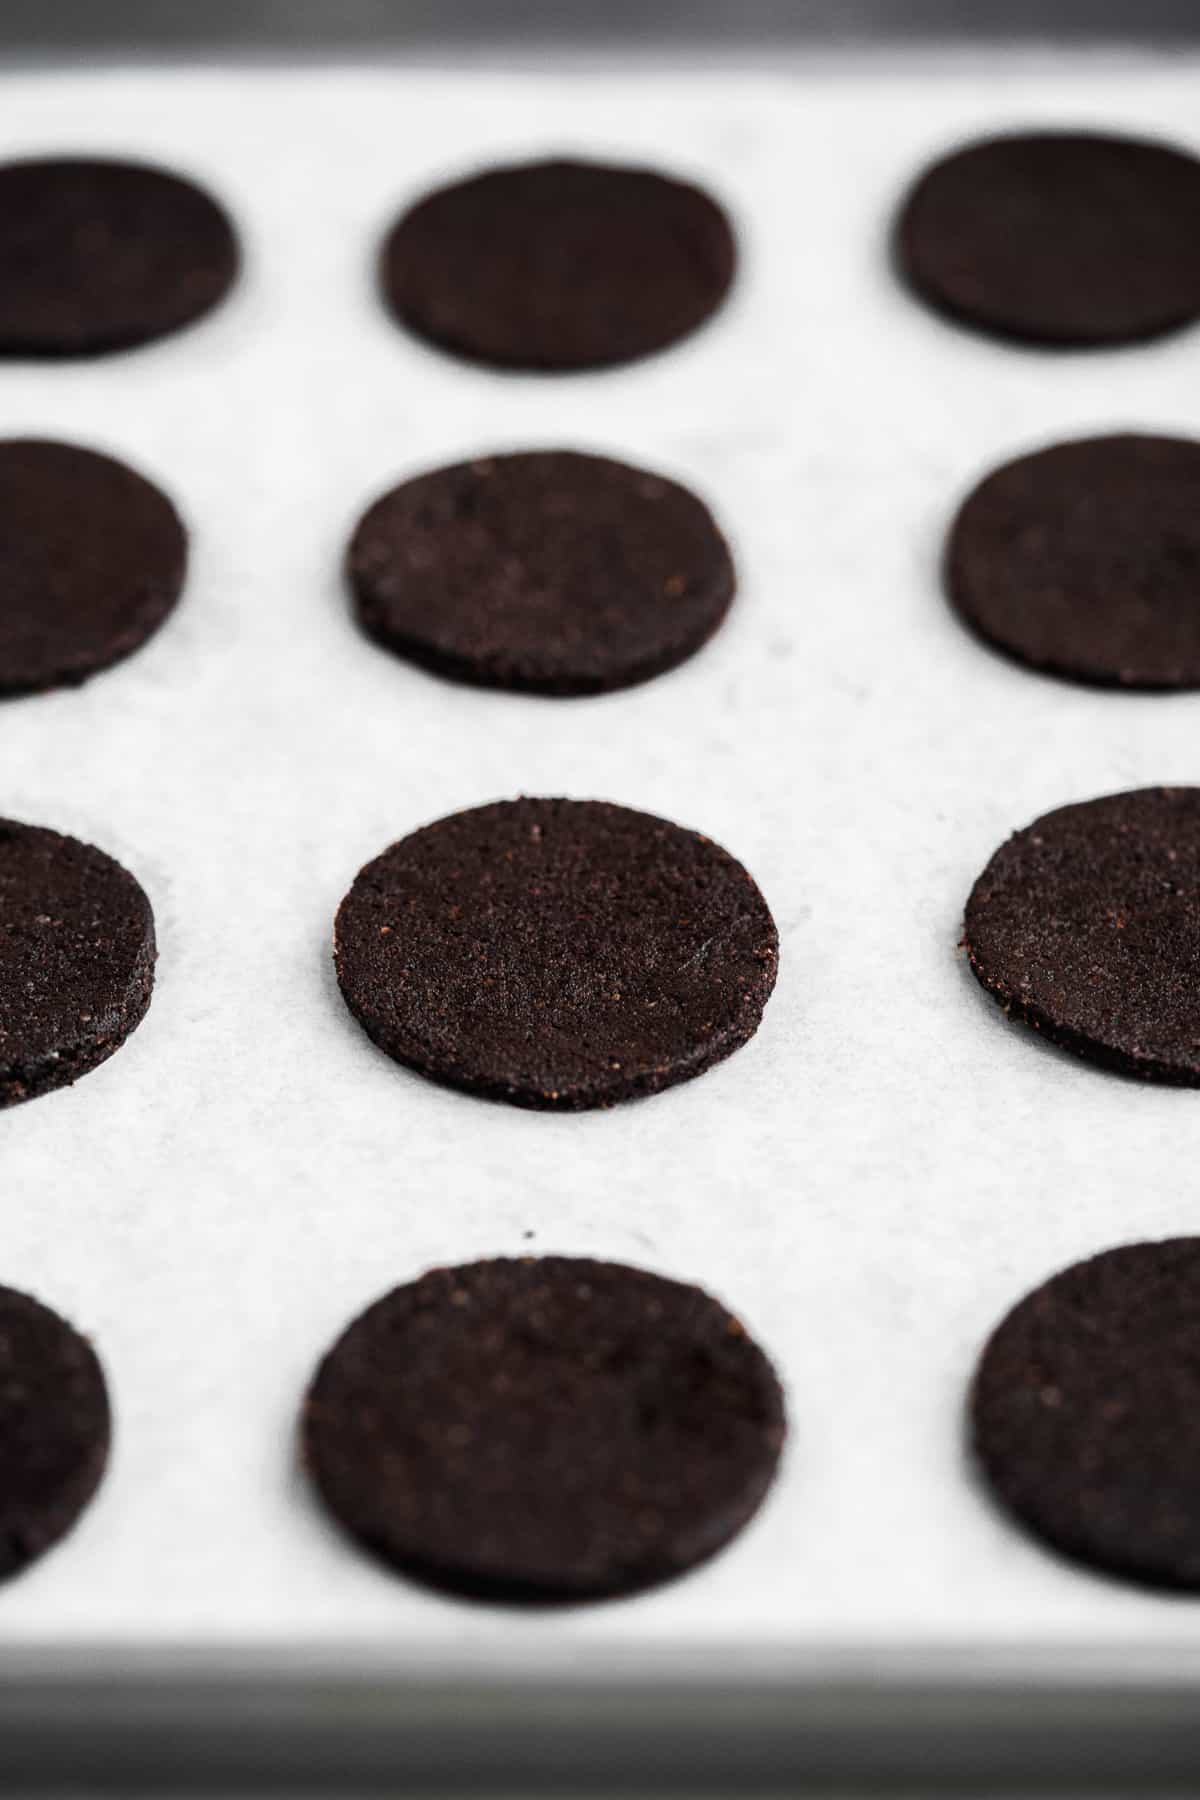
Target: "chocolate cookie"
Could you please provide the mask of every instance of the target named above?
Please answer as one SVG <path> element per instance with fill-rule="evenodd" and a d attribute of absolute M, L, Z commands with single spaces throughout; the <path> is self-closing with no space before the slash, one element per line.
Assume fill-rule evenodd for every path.
<path fill-rule="evenodd" d="M 74 1082 L 113 1054 L 142 1019 L 151 1001 L 156 950 L 151 905 L 138 883 L 117 862 L 93 847 L 46 829 L 0 820 L 0 1107 L 9 1106 Z"/>
<path fill-rule="evenodd" d="M 434 192 L 401 217 L 386 239 L 382 262 L 383 295 L 396 318 L 418 334 L 459 355 L 495 365 L 536 370 L 573 370 L 620 363 L 655 352 L 692 332 L 720 306 L 733 279 L 736 256 L 733 232 L 723 210 L 702 190 L 647 170 L 566 160 L 493 169 Z"/>
<path fill-rule="evenodd" d="M 1055 810 L 1013 836 L 992 858 L 967 902 L 964 941 L 975 976 L 1004 1007 L 1056 1043 L 1090 1060 L 1152 1081 L 1200 1085 L 1200 808 L 1200 788 L 1156 788 L 1115 795 Z"/>
<path fill-rule="evenodd" d="M 238 250 L 230 220 L 209 195 L 187 180 L 154 167 L 110 160 L 61 158 L 0 164 L 0 355 L 54 357 L 87 355 L 144 343 L 193 322 L 223 299 L 237 272 Z"/>
<path fill-rule="evenodd" d="M 0 1576 L 10 1576 L 37 1558 L 72 1527 L 96 1491 L 105 1468 L 110 1443 L 110 1413 L 103 1371 L 90 1344 L 59 1316 L 24 1293 L 0 1286 Z"/>
<path fill-rule="evenodd" d="M 985 638 L 1034 667 L 1080 680 L 1148 689 L 1200 686 L 1200 443 L 1176 438 L 1124 435 L 1064 443 L 1009 463 L 992 472 L 966 500 L 952 528 L 947 549 L 947 579 L 951 600 L 966 621 Z"/>
<path fill-rule="evenodd" d="M 898 225 L 897 249 L 902 270 L 923 298 L 962 321 L 997 335 L 1048 345 L 1104 345 L 1149 338 L 1178 328 L 1200 315 L 1200 160 L 1166 145 L 1115 136 L 1043 132 L 977 141 L 936 163 L 922 175 L 905 203 Z"/>
<path fill-rule="evenodd" d="M 1113 1249 L 1062 1271 L 1019 1303 L 1000 1325 L 984 1351 L 974 1383 L 971 1407 L 975 1448 L 987 1478 L 1002 1501 L 1029 1529 L 1072 1557 L 1135 1580 L 1178 1588 L 1200 1589 L 1200 1238 L 1182 1238 Z"/>
<path fill-rule="evenodd" d="M 710 840 L 659 819 L 615 805 L 559 799 L 519 799 L 451 815 L 395 843 L 360 872 L 338 913 L 335 934 L 336 971 L 347 1005 L 375 1042 L 391 1057 L 442 1083 L 536 1109 L 584 1109 L 658 1091 L 703 1072 L 752 1037 L 777 976 L 778 938 L 768 907 L 746 870 Z"/>
<path fill-rule="evenodd" d="M 483 685 L 562 695 L 596 694 L 648 679 L 684 661 L 716 631 L 729 607 L 736 581 L 728 548 L 706 507 L 688 490 L 666 479 L 599 457 L 559 451 L 505 456 L 438 469 L 391 490 L 366 512 L 351 541 L 348 564 L 360 624 L 380 644 L 442 674 Z"/>
<path fill-rule="evenodd" d="M 77 684 L 136 650 L 156 631 L 175 604 L 183 585 L 187 555 L 186 533 L 172 505 L 159 490 L 122 463 L 77 446 L 38 440 L 17 439 L 0 441 L 0 696 Z"/>
<path fill-rule="evenodd" d="M 488 1261 L 437 1271 L 387 1294 L 351 1324 L 322 1361 L 306 1401 L 303 1432 L 308 1466 L 327 1506 L 344 1528 L 394 1566 L 437 1585 L 483 1598 L 535 1602 L 574 1601 L 632 1592 L 682 1573 L 721 1549 L 755 1514 L 774 1477 L 785 1434 L 784 1401 L 772 1367 L 736 1319 L 701 1289 L 620 1265 L 553 1257 Z"/>

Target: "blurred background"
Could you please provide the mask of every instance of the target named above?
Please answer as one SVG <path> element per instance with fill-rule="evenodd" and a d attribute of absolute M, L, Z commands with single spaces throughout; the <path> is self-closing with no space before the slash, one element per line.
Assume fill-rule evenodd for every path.
<path fill-rule="evenodd" d="M 601 45 L 614 38 L 669 47 L 681 41 L 725 44 L 800 37 L 862 41 L 876 36 L 942 38 L 1022 35 L 1044 39 L 1183 37 L 1200 35 L 1200 7 L 1195 0 L 833 0 L 605 0 L 599 5 L 568 4 L 563 0 L 327 0 L 130 0 L 60 0 L 37 6 L 9 0 L 0 7 L 0 46 L 9 51 L 35 52 L 68 46 L 135 54 L 229 45 L 291 46 L 313 50 L 393 46 L 453 46 L 480 51 L 517 41 Z"/>

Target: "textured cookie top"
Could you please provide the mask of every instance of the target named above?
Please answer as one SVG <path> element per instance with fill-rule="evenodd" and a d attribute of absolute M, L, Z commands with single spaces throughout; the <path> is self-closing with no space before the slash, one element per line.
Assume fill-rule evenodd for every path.
<path fill-rule="evenodd" d="M 735 580 L 729 551 L 706 506 L 679 484 L 604 458 L 564 451 L 501 456 L 444 468 L 403 483 L 378 500 L 363 517 L 350 544 L 349 569 L 360 622 L 378 642 L 443 674 L 480 684 L 554 694 L 598 693 L 647 679 L 681 662 L 713 635 L 729 607 Z"/>
<path fill-rule="evenodd" d="M 988 640 L 1036 668 L 1090 682 L 1149 688 L 1191 687 L 1200 684 L 1200 443 L 1185 439 L 1128 434 L 1061 443 L 1007 463 L 990 473 L 964 502 L 949 536 L 946 573 L 951 599 L 966 621 Z"/>
<path fill-rule="evenodd" d="M 42 1553 L 72 1526 L 98 1486 L 106 1464 L 110 1435 L 110 1414 L 103 1372 L 89 1343 L 59 1316 L 25 1294 L 0 1287 L 0 1576 L 15 1573 Z"/>
<path fill-rule="evenodd" d="M 631 1591 L 676 1575 L 720 1549 L 756 1511 L 774 1475 L 785 1431 L 782 1393 L 768 1361 L 724 1307 L 695 1287 L 615 1264 L 552 1257 L 525 1261 L 497 1260 L 438 1270 L 388 1294 L 350 1325 L 322 1362 L 307 1400 L 304 1429 L 307 1463 L 328 1506 L 345 1528 L 397 1567 L 433 1582 L 486 1598 L 535 1601 L 582 1599 Z"/>
<path fill-rule="evenodd" d="M 401 840 L 361 870 L 337 915 L 335 952 L 339 982 L 351 1011 L 385 1052 L 437 1080 L 529 1107 L 582 1109 L 656 1091 L 704 1071 L 752 1036 L 777 975 L 778 938 L 767 904 L 745 868 L 701 834 L 616 805 L 560 799 L 520 799 L 452 815 Z"/>
<path fill-rule="evenodd" d="M 962 321 L 995 334 L 1050 345 L 1098 345 L 1149 338 L 1181 326 L 1200 314 L 1200 160 L 1165 145 L 1128 138 L 1080 133 L 1032 133 L 976 141 L 931 165 L 910 193 L 899 220 L 897 246 L 902 270 L 924 298 Z"/>
<path fill-rule="evenodd" d="M 226 295 L 238 268 L 238 250 L 230 219 L 208 194 L 186 179 L 154 167 L 110 160 L 61 158 L 0 164 L 0 356 L 82 356 L 136 345 L 173 331 L 200 317 Z"/>
<path fill-rule="evenodd" d="M 732 228 L 720 206 L 698 188 L 644 169 L 568 161 L 552 161 L 489 170 L 429 194 L 397 222 L 383 247 L 382 280 L 386 301 L 399 322 L 454 353 L 494 365 L 539 370 L 570 370 L 620 363 L 657 351 L 694 330 L 720 305 L 732 281 L 736 257 Z"/>
<path fill-rule="evenodd" d="M 94 847 L 46 829 L 0 820 L 0 1106 L 12 1104 L 70 1083 L 111 1055 L 140 1021 L 150 1003 L 155 956 L 154 925 L 149 900 L 135 879 L 111 858 Z"/>
<path fill-rule="evenodd" d="M 41 440 L 0 439 L 0 694 L 33 692 L 79 682 L 140 648 L 173 609 L 183 585 L 187 556 L 186 532 L 169 500 L 153 485 L 121 462 L 77 446 Z"/>
<path fill-rule="evenodd" d="M 1183 1238 L 1116 1248 L 1066 1269 L 1019 1303 L 997 1329 L 980 1360 L 971 1406 L 975 1446 L 986 1476 L 1001 1499 L 1029 1528 L 1066 1553 L 1117 1574 L 1173 1587 L 1200 1588 L 1200 1238 Z"/>
<path fill-rule="evenodd" d="M 975 976 L 1006 1008 L 1051 1039 L 1089 1059 L 1152 1080 L 1190 1084 L 1200 1083 L 1200 788 L 1156 789 L 1114 795 L 1057 809 L 1016 834 L 998 850 L 977 882 L 967 903 L 964 940 Z"/>

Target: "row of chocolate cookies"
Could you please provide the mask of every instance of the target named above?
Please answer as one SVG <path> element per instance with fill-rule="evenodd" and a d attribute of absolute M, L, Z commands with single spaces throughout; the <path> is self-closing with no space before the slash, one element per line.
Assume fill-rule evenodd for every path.
<path fill-rule="evenodd" d="M 442 348 L 497 366 L 565 371 L 620 363 L 661 349 L 694 330 L 720 305 L 734 276 L 734 235 L 722 209 L 701 189 L 649 170 L 561 160 L 493 169 L 433 191 L 403 215 L 386 235 L 379 266 L 383 294 L 397 319 Z M 1096 133 L 1039 132 L 983 140 L 942 159 L 916 182 L 900 217 L 896 245 L 903 270 L 921 294 L 956 319 L 999 336 L 1045 345 L 1090 346 L 1140 341 L 1180 327 L 1200 316 L 1200 254 L 1194 226 L 1200 203 L 1200 162 L 1169 145 Z M 82 355 L 141 343 L 192 322 L 222 299 L 235 278 L 239 253 L 233 225 L 217 202 L 187 179 L 142 164 L 62 157 L 0 164 L 0 352 L 11 355 Z"/>
<path fill-rule="evenodd" d="M 449 679 L 562 697 L 606 692 L 647 680 L 690 658 L 718 631 L 735 593 L 735 568 L 724 536 L 702 500 L 666 477 L 597 456 L 558 450 L 481 458 L 412 478 L 387 492 L 364 512 L 347 549 L 347 569 L 358 621 L 374 641 Z M 957 610 L 979 634 L 1037 669 L 1095 683 L 1164 689 L 1200 686 L 1200 444 L 1188 440 L 1129 434 L 1065 444 L 1019 459 L 988 475 L 960 508 L 946 543 L 946 578 Z M 78 446 L 20 438 L 0 442 L 0 694 L 28 693 L 82 681 L 140 648 L 168 617 L 184 588 L 187 534 L 170 499 L 125 464 Z"/>
<path fill-rule="evenodd" d="M 675 481 L 604 458 L 561 451 L 479 459 L 414 478 L 391 490 L 368 509 L 354 532 L 346 557 L 356 614 L 365 632 L 395 653 L 451 679 L 547 695 L 597 694 L 648 680 L 694 655 L 721 626 L 735 591 L 735 570 L 726 541 L 704 503 Z M 80 446 L 35 439 L 0 440 L 0 696 L 33 693 L 81 682 L 139 649 L 167 619 L 184 589 L 188 533 L 165 493 L 125 464 Z"/>
<path fill-rule="evenodd" d="M 332 1513 L 353 1536 L 406 1573 L 452 1590 L 492 1599 L 559 1603 L 633 1592 L 680 1574 L 720 1550 L 757 1510 L 775 1473 L 785 1433 L 783 1396 L 770 1364 L 736 1319 L 700 1289 L 620 1265 L 552 1257 L 489 1261 L 436 1271 L 387 1294 L 348 1327 L 319 1365 L 304 1404 L 301 1435 L 304 1460 Z M 0 1287 L 0 1577 L 18 1572 L 65 1535 L 101 1482 L 110 1451 L 111 1413 L 106 1378 L 92 1345 L 60 1317 L 26 1294 Z"/>
<path fill-rule="evenodd" d="M 749 873 L 727 852 L 699 833 L 615 804 L 558 799 L 524 799 L 492 804 L 446 818 L 395 843 L 360 872 L 337 914 L 336 965 L 346 1003 L 374 1040 L 393 1058 L 445 1084 L 531 1108 L 569 1110 L 608 1106 L 692 1079 L 752 1037 L 776 981 L 779 938 L 769 908 Z M 150 1005 L 156 953 L 151 903 L 135 878 L 99 849 L 40 827 L 0 820 L 0 1105 L 12 1105 L 69 1084 L 113 1054 Z"/>
<path fill-rule="evenodd" d="M 1014 1308 L 986 1345 L 970 1395 L 971 1440 L 986 1481 L 1014 1517 L 1064 1554 L 1129 1578 L 1175 1588 L 1200 1589 L 1200 1440 L 1192 1423 L 1199 1408 L 1200 1239 L 1188 1238 L 1112 1249 L 1056 1275 Z M 938 163 L 917 182 L 901 215 L 896 243 L 902 268 L 921 294 L 962 323 L 1024 343 L 1083 347 L 1136 341 L 1178 328 L 1200 312 L 1200 164 L 1166 146 L 1086 135 L 1043 134 L 978 142 Z M 968 899 L 963 941 L 974 975 L 1010 1016 L 1085 1059 L 1146 1081 L 1200 1084 L 1200 789 L 1150 789 L 1062 807 L 1019 832 L 993 856 Z M 1200 444 L 1185 439 L 1128 434 L 1056 445 L 998 468 L 964 502 L 948 539 L 944 574 L 952 604 L 980 637 L 1041 672 L 1106 685 L 1162 690 L 1200 685 Z"/>
<path fill-rule="evenodd" d="M 1168 146 L 1096 134 L 1038 133 L 981 140 L 934 164 L 917 180 L 901 211 L 895 238 L 900 266 L 918 292 L 956 320 L 999 337 L 1045 347 L 1097 347 L 1152 338 L 1192 321 L 1200 308 L 1200 162 Z M 1200 911 L 1200 789 L 1148 789 L 1058 808 L 1017 833 L 991 859 L 967 902 L 963 941 L 975 976 L 1012 1016 L 1086 1059 L 1148 1080 L 1200 1085 Z M 1060 444 L 1006 464 L 989 474 L 964 501 L 946 538 L 945 573 L 951 602 L 979 636 L 1040 671 L 1101 685 L 1165 690 L 1200 685 L 1200 442 L 1126 433 Z"/>
<path fill-rule="evenodd" d="M 894 240 L 899 267 L 915 292 L 957 322 L 1020 345 L 1079 350 L 1140 342 L 1178 329 L 1200 316 L 1200 161 L 1169 145 L 1097 133 L 1037 132 L 977 140 L 933 164 L 915 183 L 900 211 Z M 1200 445 L 1188 439 L 1128 433 L 1054 445 L 1006 464 L 988 475 L 963 504 L 946 544 L 945 576 L 951 602 L 983 639 L 1039 670 L 1094 683 L 1153 689 L 1200 685 Z"/>
<path fill-rule="evenodd" d="M 619 805 L 559 799 L 521 799 L 457 813 L 402 838 L 361 870 L 338 912 L 335 941 L 338 977 L 348 1006 L 375 1042 L 397 1061 L 448 1085 L 524 1106 L 567 1110 L 610 1105 L 695 1077 L 752 1037 L 776 980 L 779 938 L 767 903 L 745 867 L 703 835 Z M 974 974 L 1008 1011 L 1063 1047 L 1127 1075 L 1200 1086 L 1200 789 L 1145 789 L 1061 808 L 1018 833 L 994 856 L 967 899 L 964 940 Z M 156 948 L 151 904 L 136 880 L 102 851 L 42 827 L 0 821 L 0 1018 L 0 1104 L 15 1104 L 74 1081 L 118 1049 L 150 1004 Z"/>
<path fill-rule="evenodd" d="M 776 1373 L 738 1320 L 700 1289 L 619 1265 L 553 1257 L 490 1261 L 434 1271 L 385 1295 L 350 1324 L 320 1362 L 302 1407 L 301 1454 L 325 1504 L 346 1532 L 394 1569 L 438 1587 L 492 1601 L 555 1604 L 629 1594 L 681 1574 L 720 1550 L 757 1511 L 775 1476 L 787 1424 Z M 983 1472 L 1012 1514 L 1066 1555 L 1154 1586 L 1200 1588 L 1200 1529 L 1195 1506 L 1200 1388 L 1200 1238 L 1115 1249 L 1064 1271 L 1015 1306 L 987 1342 L 969 1390 L 973 1444 Z M 94 1349 L 62 1319 L 28 1296 L 0 1288 L 0 1576 L 18 1572 L 67 1532 L 95 1492 L 108 1460 L 111 1426 L 107 1386 Z"/>
<path fill-rule="evenodd" d="M 725 538 L 703 501 L 669 478 L 600 457 L 559 450 L 480 458 L 409 479 L 369 506 L 352 535 L 346 563 L 358 621 L 371 638 L 397 654 L 450 679 L 562 697 L 611 691 L 660 675 L 695 654 L 720 627 L 735 593 L 736 571 Z M 946 578 L 954 606 L 977 633 L 1037 669 L 1099 684 L 1166 689 L 1200 686 L 1200 444 L 1184 439 L 1129 434 L 1065 444 L 1019 459 L 988 475 L 960 508 L 946 543 Z M 120 462 L 79 446 L 23 439 L 0 441 L 0 694 L 28 693 L 82 681 L 141 647 L 168 616 L 184 588 L 187 536 L 173 504 L 156 486 Z"/>
<path fill-rule="evenodd" d="M 707 193 L 650 170 L 562 160 L 488 171 L 431 193 L 394 223 L 382 247 L 378 272 L 383 298 L 397 321 L 454 354 L 500 367 L 563 370 L 604 367 L 652 354 L 691 332 L 719 306 L 734 275 L 735 245 L 728 219 Z M 222 206 L 191 180 L 149 165 L 77 156 L 0 164 L 0 356 L 89 356 L 143 344 L 195 322 L 225 298 L 237 275 L 240 253 L 235 228 Z"/>
<path fill-rule="evenodd" d="M 647 169 L 559 160 L 493 169 L 438 189 L 403 214 L 386 235 L 379 264 L 382 290 L 395 316 L 432 343 L 495 366 L 567 370 L 621 363 L 663 348 L 697 327 L 719 306 L 733 279 L 737 253 L 729 220 L 708 193 Z M 942 159 L 919 179 L 903 208 L 896 239 L 902 268 L 921 294 L 956 319 L 999 336 L 1046 345 L 1094 346 L 1143 340 L 1180 327 L 1200 315 L 1200 253 L 1195 241 L 1200 165 L 1192 156 L 1164 144 L 1095 133 L 1039 132 L 983 140 Z M 142 343 L 193 321 L 225 297 L 240 258 L 234 228 L 220 204 L 189 180 L 143 164 L 61 157 L 0 164 L 0 348 L 5 354 L 82 355 Z"/>
<path fill-rule="evenodd" d="M 702 1072 L 753 1036 L 776 979 L 779 938 L 767 902 L 742 864 L 701 834 L 615 804 L 524 798 L 455 814 L 399 840 L 360 872 L 337 914 L 336 961 L 345 1002 L 374 1040 L 396 1060 L 449 1085 L 528 1107 L 576 1110 L 655 1092 Z M 1122 1073 L 1180 1085 L 1200 1085 L 1200 789 L 1146 789 L 1061 808 L 1019 832 L 995 854 L 968 897 L 963 938 L 973 971 L 1006 1010 L 1061 1046 Z M 137 881 L 102 851 L 44 828 L 4 820 L 0 825 L 0 1019 L 0 1105 L 12 1105 L 72 1082 L 118 1049 L 149 1006 L 156 953 L 152 906 Z"/>
<path fill-rule="evenodd" d="M 1200 1239 L 1184 1238 L 1111 1249 L 1053 1277 L 1018 1305 L 993 1335 L 980 1364 L 971 1401 L 972 1441 L 985 1477 L 1012 1515 L 1057 1549 L 1105 1570 L 1154 1585 L 1200 1590 L 1200 1440 L 1193 1423 L 1200 1410 Z M 976 883 L 967 902 L 963 941 L 974 975 L 1011 1018 L 1087 1061 L 1145 1081 L 1200 1086 L 1200 788 L 1140 790 L 1058 808 L 1017 833 L 997 851 Z"/>

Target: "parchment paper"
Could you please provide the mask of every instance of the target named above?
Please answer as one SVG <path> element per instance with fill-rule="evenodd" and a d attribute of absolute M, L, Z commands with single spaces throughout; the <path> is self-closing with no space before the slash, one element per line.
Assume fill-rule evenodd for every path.
<path fill-rule="evenodd" d="M 1196 1230 L 1200 1096 L 1113 1079 L 1041 1045 L 978 992 L 955 949 L 967 887 L 1001 838 L 1049 806 L 1143 783 L 1200 781 L 1200 699 L 1093 693 L 1023 673 L 966 637 L 937 589 L 938 544 L 955 501 L 988 464 L 1066 433 L 1200 425 L 1200 336 L 1097 355 L 1050 355 L 999 347 L 933 319 L 893 285 L 884 234 L 896 196 L 925 159 L 975 129 L 1071 120 L 1197 139 L 1197 58 L 979 56 L 544 67 L 523 73 L 376 67 L 10 72 L 0 78 L 0 154 L 95 148 L 191 169 L 227 199 L 245 236 L 247 274 L 229 305 L 186 336 L 95 364 L 0 367 L 0 431 L 60 435 L 122 454 L 172 492 L 193 529 L 193 572 L 178 614 L 142 654 L 82 689 L 0 709 L 0 812 L 78 833 L 117 854 L 151 892 L 162 946 L 157 993 L 145 1025 L 99 1073 L 0 1119 L 0 1280 L 33 1290 L 95 1336 L 113 1386 L 118 1432 L 110 1478 L 74 1537 L 0 1596 L 0 1639 L 11 1645 L 404 1647 L 419 1664 L 596 1669 L 653 1644 L 902 1654 L 942 1643 L 1128 1648 L 1200 1641 L 1200 1606 L 1145 1596 L 1056 1562 L 991 1510 L 961 1458 L 961 1398 L 978 1345 L 1007 1305 L 1064 1262 L 1124 1240 Z M 637 1601 L 559 1615 L 515 1615 L 452 1603 L 382 1574 L 324 1524 L 294 1466 L 294 1415 L 316 1357 L 365 1302 L 434 1263 L 523 1250 L 613 1256 L 706 1284 L 737 1309 L 778 1362 L 793 1429 L 785 1473 L 759 1520 L 707 1570 Z M 638 1106 L 578 1117 L 536 1116 L 441 1091 L 380 1057 L 344 1011 L 329 965 L 332 912 L 359 865 L 393 839 L 449 810 L 521 792 L 613 798 L 707 831 L 749 865 L 777 914 L 783 945 L 780 982 L 755 1041 L 708 1076 Z M 596 448 L 691 481 L 711 502 L 736 547 L 742 589 L 726 629 L 682 671 L 612 699 L 552 703 L 454 688 L 388 657 L 352 628 L 339 575 L 343 542 L 362 505 L 395 479 L 453 457 L 533 446 Z M 708 181 L 735 213 L 745 257 L 735 299 L 713 326 L 669 355 L 605 375 L 539 380 L 461 367 L 398 333 L 374 301 L 373 249 L 391 214 L 434 181 L 490 160 L 560 150 L 643 159 Z"/>

